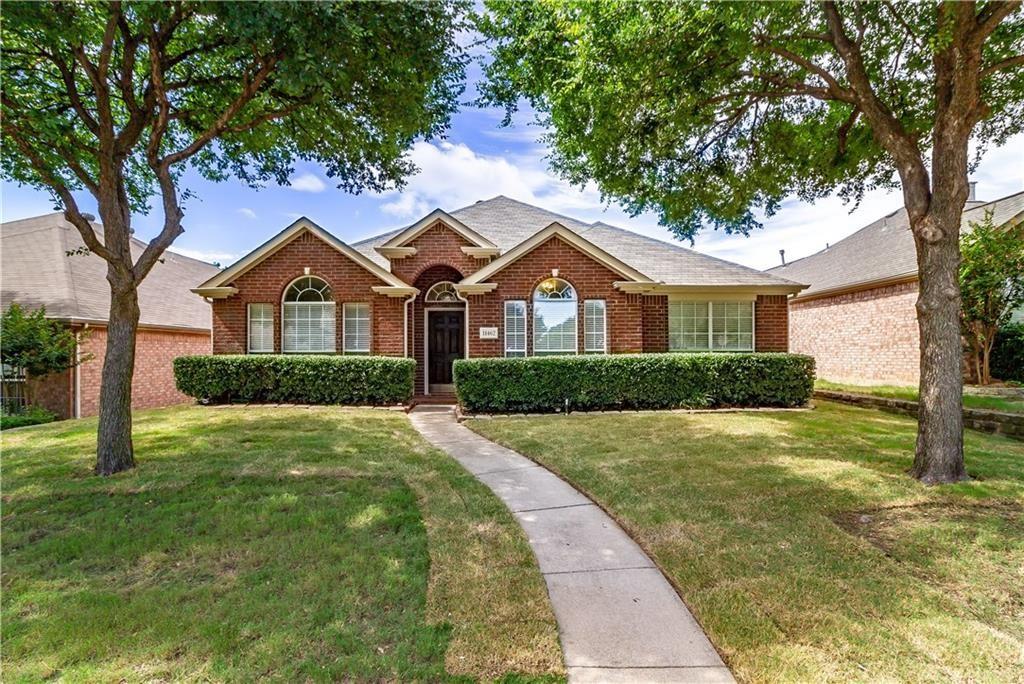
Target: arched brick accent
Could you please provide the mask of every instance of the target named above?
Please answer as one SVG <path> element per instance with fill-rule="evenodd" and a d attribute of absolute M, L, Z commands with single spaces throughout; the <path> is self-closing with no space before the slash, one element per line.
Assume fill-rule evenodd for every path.
<path fill-rule="evenodd" d="M 441 305 L 427 305 L 424 300 L 425 295 L 429 288 L 438 282 L 449 281 L 457 283 L 463 279 L 463 274 L 447 263 L 436 263 L 423 266 L 419 275 L 414 282 L 414 286 L 421 291 L 412 306 L 412 319 L 409 325 L 409 332 L 412 342 L 413 356 L 417 362 L 417 371 L 415 377 L 415 390 L 417 394 L 425 394 L 424 374 L 425 350 L 424 310 L 435 306 L 456 307 L 465 304 L 448 303 Z"/>

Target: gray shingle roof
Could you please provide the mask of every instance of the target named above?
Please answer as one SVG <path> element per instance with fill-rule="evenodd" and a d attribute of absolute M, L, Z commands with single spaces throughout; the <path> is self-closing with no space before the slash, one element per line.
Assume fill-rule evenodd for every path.
<path fill-rule="evenodd" d="M 46 306 L 47 316 L 60 319 L 104 322 L 108 319 L 110 298 L 105 260 L 93 254 L 67 256 L 67 252 L 84 246 L 80 234 L 59 212 L 32 218 L 4 223 L 0 227 L 0 305 L 5 310 L 12 301 L 30 309 Z M 140 324 L 209 330 L 211 326 L 211 307 L 205 302 L 189 290 L 219 271 L 210 264 L 171 252 L 165 252 L 162 262 L 157 263 L 139 288 Z M 132 255 L 137 259 L 146 245 L 142 241 L 132 239 Z M 102 226 L 94 223 L 94 228 L 102 238 Z"/>
<path fill-rule="evenodd" d="M 556 221 L 656 281 L 674 285 L 741 286 L 766 286 L 795 285 L 791 280 L 705 255 L 690 249 L 644 236 L 628 230 L 599 222 L 587 223 L 503 196 L 498 196 L 449 212 L 456 218 L 506 252 Z M 354 248 L 385 267 L 389 264 L 375 249 L 405 229 L 401 228 L 352 244 Z"/>
<path fill-rule="evenodd" d="M 917 274 L 916 251 L 905 208 L 900 208 L 817 253 L 768 270 L 772 274 L 809 284 L 809 288 L 799 294 L 803 296 Z M 971 201 L 967 203 L 962 220 L 962 230 L 966 229 L 970 223 L 983 220 L 987 211 L 991 211 L 996 226 L 1024 218 L 1024 191 L 990 202 Z"/>

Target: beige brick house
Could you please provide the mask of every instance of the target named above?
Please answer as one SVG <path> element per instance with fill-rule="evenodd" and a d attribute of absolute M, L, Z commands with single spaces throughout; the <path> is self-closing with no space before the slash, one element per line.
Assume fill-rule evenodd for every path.
<path fill-rule="evenodd" d="M 915 305 L 918 291 L 918 274 L 915 248 L 905 208 L 901 208 L 875 221 L 844 239 L 813 255 L 770 269 L 769 273 L 808 284 L 808 288 L 789 300 L 790 351 L 815 356 L 818 377 L 833 381 L 860 384 L 917 385 L 919 378 L 919 336 Z M 962 230 L 983 219 L 991 211 L 995 225 L 1013 226 L 1024 221 L 1024 191 L 988 202 L 974 200 L 973 193 L 963 213 Z"/>
<path fill-rule="evenodd" d="M 32 218 L 4 223 L 0 227 L 0 254 L 3 260 L 0 275 L 0 305 L 5 310 L 14 301 L 30 311 L 44 306 L 48 317 L 61 321 L 83 336 L 78 352 L 92 359 L 69 371 L 31 380 L 33 401 L 56 413 L 59 418 L 84 417 L 98 414 L 100 381 L 106 342 L 106 326 L 110 302 L 105 260 L 86 252 L 80 234 L 60 212 Z M 180 355 L 209 353 L 211 346 L 210 310 L 188 290 L 219 271 L 215 266 L 168 251 L 139 287 L 140 320 L 133 385 L 133 407 L 150 408 L 174 404 L 189 400 L 175 388 L 172 361 Z M 132 252 L 137 258 L 146 244 L 133 239 Z M 93 224 L 97 234 L 102 235 L 102 226 Z"/>

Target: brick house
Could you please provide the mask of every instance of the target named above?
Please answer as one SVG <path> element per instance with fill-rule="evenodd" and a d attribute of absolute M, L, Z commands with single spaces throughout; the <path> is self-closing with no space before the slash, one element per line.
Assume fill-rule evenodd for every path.
<path fill-rule="evenodd" d="M 792 297 L 789 303 L 790 346 L 792 351 L 815 356 L 818 377 L 834 381 L 861 384 L 917 385 L 919 379 L 919 336 L 916 309 L 918 278 L 916 251 L 906 211 L 902 208 L 874 222 L 818 253 L 768 270 L 772 274 L 810 284 L 808 288 Z M 972 193 L 963 213 L 962 230 L 968 229 L 971 223 L 982 221 L 990 211 L 995 225 L 1009 227 L 1024 222 L 1024 191 L 990 202 L 977 201 Z"/>
<path fill-rule="evenodd" d="M 100 382 L 106 343 L 106 325 L 110 302 L 105 260 L 86 251 L 79 232 L 58 213 L 4 223 L 0 227 L 2 266 L 0 274 L 0 303 L 5 311 L 13 301 L 30 311 L 45 306 L 47 317 L 62 321 L 81 336 L 78 353 L 91 359 L 64 373 L 28 379 L 33 402 L 54 412 L 60 419 L 90 416 L 98 414 Z M 139 287 L 140 320 L 133 383 L 133 408 L 163 407 L 189 400 L 175 388 L 172 360 L 180 355 L 209 353 L 211 348 L 210 310 L 189 291 L 190 286 L 219 272 L 215 266 L 168 251 Z M 132 249 L 134 256 L 140 255 L 146 244 L 133 239 Z M 102 226 L 93 224 L 98 235 L 102 236 Z"/>
<path fill-rule="evenodd" d="M 411 356 L 417 360 L 416 393 L 447 395 L 452 391 L 452 362 L 458 358 L 557 354 L 686 351 L 786 351 L 788 347 L 787 297 L 803 288 L 800 284 L 601 223 L 585 223 L 501 196 L 447 213 L 438 209 L 407 227 L 349 245 L 307 219 L 301 219 L 193 291 L 212 302 L 214 354 L 335 353 Z"/>

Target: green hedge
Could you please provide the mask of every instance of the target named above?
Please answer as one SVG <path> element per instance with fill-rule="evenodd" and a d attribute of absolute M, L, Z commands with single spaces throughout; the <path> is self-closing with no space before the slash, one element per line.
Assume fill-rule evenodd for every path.
<path fill-rule="evenodd" d="M 52 422 L 57 418 L 54 413 L 42 407 L 36 406 L 27 406 L 21 411 L 14 413 L 0 412 L 0 430 L 9 429 Z"/>
<path fill-rule="evenodd" d="M 484 413 L 551 412 L 569 410 L 703 408 L 740 406 L 794 407 L 804 405 L 811 397 L 814 379 L 814 359 L 808 356 L 776 353 L 731 353 L 727 354 L 654 354 L 471 359 L 455 361 L 454 372 L 456 389 L 460 403 L 469 411 Z"/>
<path fill-rule="evenodd" d="M 366 405 L 386 405 L 407 402 L 412 396 L 415 361 L 411 359 L 375 356 L 279 355 L 204 355 L 179 357 L 174 362 L 175 383 L 180 391 L 198 400 L 219 403 L 231 402 Z"/>
<path fill-rule="evenodd" d="M 1000 329 L 995 339 L 990 360 L 990 369 L 993 377 L 1001 380 L 1008 381 L 1024 382 L 1024 323 L 1011 323 Z"/>

